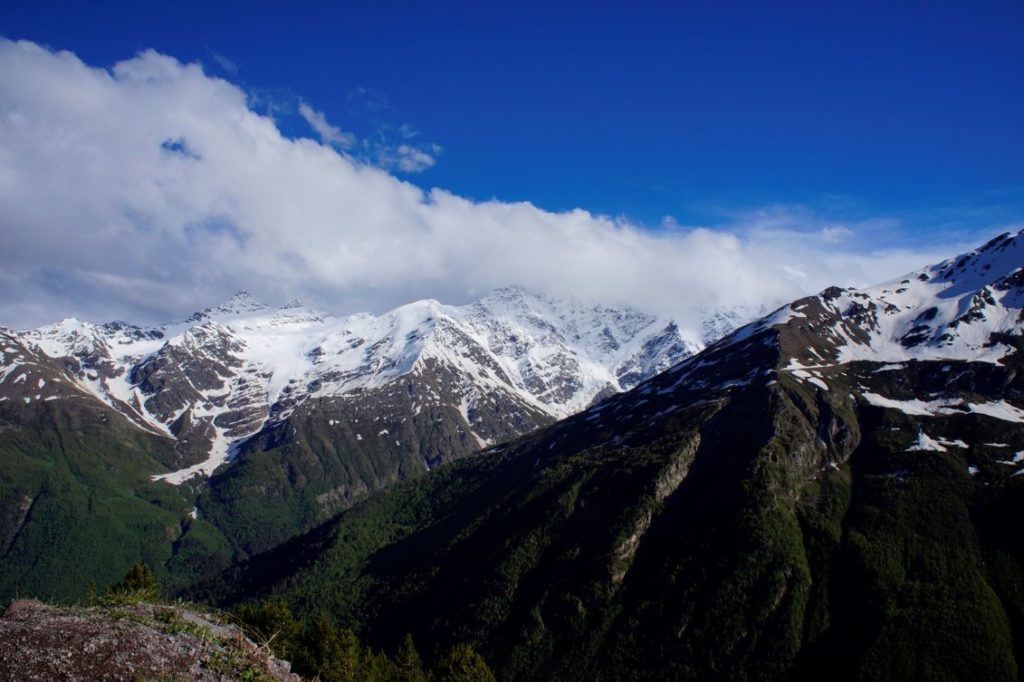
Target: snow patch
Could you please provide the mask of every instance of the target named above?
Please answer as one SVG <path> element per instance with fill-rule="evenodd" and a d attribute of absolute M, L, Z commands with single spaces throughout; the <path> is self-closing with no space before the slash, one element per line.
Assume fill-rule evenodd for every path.
<path fill-rule="evenodd" d="M 945 414 L 955 414 L 960 412 L 950 409 L 954 405 L 959 405 L 958 401 L 949 400 L 923 401 L 915 399 L 909 400 L 893 400 L 880 395 L 865 391 L 861 394 L 867 402 L 874 406 L 897 410 L 909 415 L 920 416 L 935 416 Z"/>
<path fill-rule="evenodd" d="M 869 404 L 880 407 L 898 410 L 910 415 L 921 416 L 942 416 L 964 414 L 968 412 L 980 414 L 1004 421 L 1019 423 L 1024 423 L 1024 411 L 1009 403 L 1004 400 L 985 403 L 966 403 L 953 399 L 945 399 L 930 401 L 922 401 L 917 399 L 907 400 L 894 400 L 869 392 L 865 391 L 861 394 Z"/>
<path fill-rule="evenodd" d="M 905 367 L 905 363 L 889 363 L 875 369 L 873 373 L 879 373 L 897 370 L 903 369 Z"/>
<path fill-rule="evenodd" d="M 947 451 L 946 447 L 928 436 L 923 430 L 918 433 L 917 440 L 906 449 L 905 452 L 926 451 L 930 451 L 943 452 Z"/>
<path fill-rule="evenodd" d="M 968 403 L 967 407 L 970 411 L 1005 421 L 1020 423 L 1024 423 L 1024 411 L 1004 401 L 984 403 Z"/>
<path fill-rule="evenodd" d="M 828 385 L 821 379 L 815 376 L 813 376 L 808 378 L 808 382 L 812 384 L 825 391 L 828 391 L 829 389 Z"/>

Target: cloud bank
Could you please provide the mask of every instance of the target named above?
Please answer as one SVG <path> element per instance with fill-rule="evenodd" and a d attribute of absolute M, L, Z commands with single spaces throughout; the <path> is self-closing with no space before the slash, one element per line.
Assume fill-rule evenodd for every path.
<path fill-rule="evenodd" d="M 554 214 L 524 202 L 472 201 L 439 188 L 426 190 L 340 151 L 350 138 L 307 105 L 303 114 L 322 140 L 286 138 L 272 119 L 250 109 L 245 91 L 227 81 L 205 74 L 201 66 L 149 51 L 105 69 L 88 66 L 69 52 L 53 52 L 32 43 L 0 41 L 0 324 L 24 328 L 74 314 L 92 319 L 170 320 L 218 302 L 243 287 L 275 303 L 299 296 L 333 312 L 377 311 L 424 296 L 461 304 L 497 286 L 516 284 L 539 290 L 688 316 L 698 308 L 774 305 L 832 284 L 861 285 L 883 280 L 951 254 L 947 249 L 873 252 L 857 245 L 857 236 L 879 229 L 877 225 L 838 225 L 783 209 L 741 216 L 716 229 L 681 227 L 670 219 L 654 230 L 580 210 Z M 407 153 L 392 163 L 417 168 L 433 163 L 432 156 Z"/>

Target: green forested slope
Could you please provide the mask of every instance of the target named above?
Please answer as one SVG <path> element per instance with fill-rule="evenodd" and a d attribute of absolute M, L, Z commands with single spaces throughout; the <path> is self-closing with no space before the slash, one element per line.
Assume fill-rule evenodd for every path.
<path fill-rule="evenodd" d="M 1024 448 L 1022 425 L 972 413 L 922 417 L 867 404 L 859 390 L 896 391 L 927 384 L 933 373 L 971 375 L 971 396 L 1019 394 L 1015 370 L 962 363 L 920 363 L 880 374 L 870 362 L 827 376 L 828 391 L 787 376 L 710 389 L 675 387 L 671 376 L 504 449 L 472 458 L 374 496 L 312 533 L 235 569 L 199 592 L 227 603 L 273 593 L 284 597 L 301 613 L 324 613 L 355 629 L 375 646 L 393 647 L 407 630 L 430 655 L 462 640 L 475 645 L 502 679 L 998 679 L 1016 679 L 1022 637 L 1021 484 L 1005 457 Z M 963 440 L 968 447 L 909 452 L 925 423 L 932 437 Z M 714 368 L 718 375 L 747 374 L 759 352 L 752 350 Z"/>
<path fill-rule="evenodd" d="M 220 534 L 204 521 L 191 519 L 193 491 L 150 481 L 150 474 L 166 469 L 175 458 L 170 441 L 142 430 L 96 400 L 71 398 L 11 407 L 0 404 L 0 538 L 0 600 L 16 596 L 30 596 L 62 601 L 81 598 L 91 581 L 101 588 L 118 580 L 130 565 L 144 560 L 154 566 L 170 584 L 182 584 L 227 563 L 232 555 Z"/>

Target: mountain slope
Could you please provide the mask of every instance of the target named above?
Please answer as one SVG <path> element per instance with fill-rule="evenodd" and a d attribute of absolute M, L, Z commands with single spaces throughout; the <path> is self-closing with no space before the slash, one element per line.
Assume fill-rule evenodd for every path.
<path fill-rule="evenodd" d="M 57 380 L 126 417 L 143 432 L 166 439 L 172 447 L 164 466 L 150 469 L 156 479 L 175 485 L 199 485 L 198 514 L 221 528 L 234 548 L 246 553 L 269 548 L 380 487 L 419 474 L 443 462 L 527 433 L 663 370 L 706 343 L 700 334 L 641 312 L 552 299 L 516 289 L 502 289 L 464 307 L 445 306 L 435 301 L 419 301 L 377 317 L 363 314 L 336 319 L 296 301 L 273 310 L 243 291 L 221 306 L 197 313 L 182 323 L 147 329 L 122 323 L 96 325 L 72 319 L 10 337 L 49 364 Z M 707 334 L 726 329 L 738 315 L 719 312 L 707 318 Z M 24 386 L 0 382 L 0 395 L 20 404 Z M 18 378 L 20 362 L 13 355 L 1 361 L 5 373 Z"/>
<path fill-rule="evenodd" d="M 678 327 L 636 312 L 564 304 L 516 290 L 501 290 L 465 308 L 453 308 L 428 301 L 403 307 L 378 319 L 361 316 L 344 330 L 317 344 L 312 355 L 316 364 L 317 379 L 284 388 L 277 418 L 240 446 L 234 464 L 211 478 L 199 512 L 227 529 L 235 544 L 247 552 L 261 551 L 315 524 L 373 490 L 423 472 L 443 462 L 527 433 L 668 365 L 691 352 L 697 341 L 686 341 Z"/>
<path fill-rule="evenodd" d="M 854 679 L 1018 679 L 1024 648 L 1024 488 L 1024 382 L 1021 349 L 1024 235 L 1004 235 L 978 250 L 886 286 L 861 292 L 833 289 L 794 303 L 736 332 L 630 391 L 512 444 L 482 453 L 375 496 L 308 534 L 234 569 L 201 591 L 228 604 L 262 594 L 280 594 L 302 610 L 323 609 L 377 645 L 392 645 L 407 630 L 429 651 L 462 639 L 474 643 L 503 679 L 849 678 Z"/>
<path fill-rule="evenodd" d="M 69 379 L 61 365 L 21 344 L 15 333 L 0 328 L 0 348 L 9 369 L 0 376 L 0 540 L 0 599 L 21 593 L 62 600 L 80 598 L 91 580 L 103 587 L 118 580 L 133 563 L 144 560 L 173 572 L 179 582 L 195 579 L 229 562 L 232 551 L 218 531 L 192 516 L 194 492 L 186 488 L 173 488 L 150 480 L 151 472 L 180 463 L 170 439 L 142 428 L 98 400 L 88 390 Z"/>

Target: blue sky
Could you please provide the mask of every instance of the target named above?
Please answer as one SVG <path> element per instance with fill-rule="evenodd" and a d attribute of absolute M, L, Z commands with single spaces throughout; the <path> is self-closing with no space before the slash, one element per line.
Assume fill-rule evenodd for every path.
<path fill-rule="evenodd" d="M 198 62 L 209 79 L 224 79 L 245 95 L 250 110 L 269 117 L 284 139 L 315 138 L 348 160 L 369 164 L 425 190 L 436 188 L 483 206 L 524 201 L 556 214 L 579 208 L 654 234 L 709 226 L 748 247 L 771 233 L 773 249 L 792 243 L 791 234 L 814 233 L 828 253 L 877 258 L 970 245 L 1024 221 L 1024 3 L 802 3 L 242 2 L 55 2 L 8 0 L 0 5 L 0 36 L 69 52 L 91 69 L 108 69 L 150 49 L 185 65 Z M 464 298 L 495 282 L 485 278 L 442 287 L 436 272 L 380 298 L 330 280 L 301 284 L 286 278 L 277 285 L 324 301 L 351 296 L 350 305 L 382 306 L 419 293 Z M 37 263 L 36 290 L 51 292 L 46 311 L 82 303 L 68 297 L 82 283 L 52 263 Z M 187 275 L 192 288 L 219 294 L 246 279 Z M 836 273 L 838 282 L 860 284 L 877 273 L 861 263 Z M 219 214 L 202 218 L 202 224 L 228 224 L 235 235 L 248 235 L 258 228 Z M 5 313 L 27 321 L 43 314 L 27 289 L 22 307 Z M 97 264 L 88 271 L 155 282 L 172 274 L 110 272 Z M 788 267 L 804 274 L 805 289 L 821 282 L 803 262 Z M 108 312 L 170 313 L 135 309 L 125 301 Z M 179 133 L 169 129 L 160 145 L 177 144 Z M 140 224 L 164 220 L 147 214 Z"/>
<path fill-rule="evenodd" d="M 444 147 L 436 165 L 415 180 L 477 199 L 528 200 L 553 211 L 581 207 L 654 225 L 666 214 L 684 223 L 712 222 L 735 208 L 781 203 L 866 214 L 905 214 L 924 223 L 933 217 L 969 222 L 985 208 L 999 221 L 1024 207 L 1024 4 L 1019 2 L 909 3 L 730 3 L 309 2 L 7 2 L 0 9 L 0 33 L 76 52 L 86 63 L 108 65 L 148 48 L 194 62 L 272 98 L 301 97 L 339 127 L 369 135 L 380 126 L 412 125 L 424 139 Z"/>

